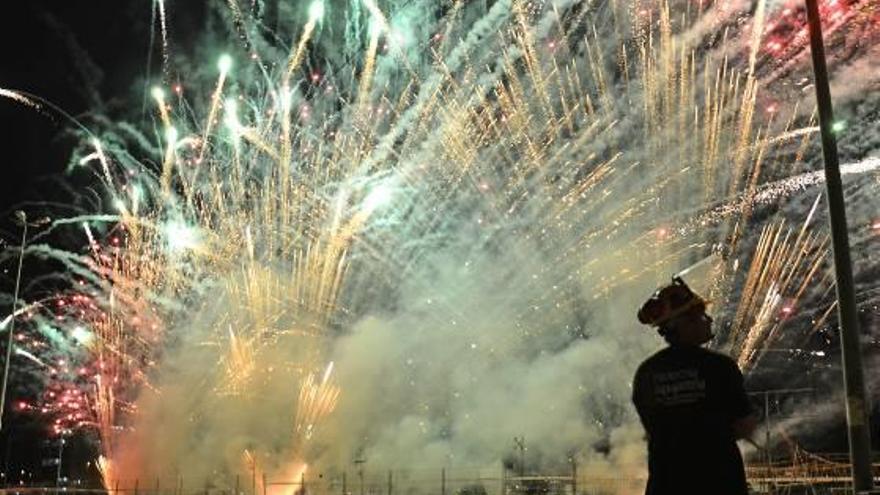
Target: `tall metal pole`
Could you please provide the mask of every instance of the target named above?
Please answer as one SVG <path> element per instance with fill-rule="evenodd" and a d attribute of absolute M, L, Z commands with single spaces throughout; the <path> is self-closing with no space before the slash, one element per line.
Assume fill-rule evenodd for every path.
<path fill-rule="evenodd" d="M 815 85 L 819 114 L 834 259 L 840 328 L 842 360 L 846 398 L 846 414 L 849 433 L 849 443 L 854 491 L 858 493 L 873 489 L 870 443 L 870 429 L 867 412 L 866 391 L 861 360 L 860 335 L 847 229 L 843 191 L 833 126 L 834 121 L 821 26 L 817 0 L 806 0 L 812 58 L 815 77 Z"/>
<path fill-rule="evenodd" d="M 56 488 L 60 487 L 62 478 L 61 477 L 62 465 L 64 446 L 66 442 L 64 436 L 64 432 L 63 429 L 59 441 L 58 456 L 57 460 L 56 477 Z"/>
<path fill-rule="evenodd" d="M 11 318 L 7 335 L 6 352 L 2 382 L 2 390 L 0 390 L 0 430 L 2 430 L 6 399 L 11 357 L 12 358 L 13 338 L 15 327 L 17 305 L 18 301 L 23 260 L 28 225 L 25 213 L 21 211 L 17 211 L 16 216 L 23 228 L 17 270 L 13 299 Z"/>
<path fill-rule="evenodd" d="M 525 473 L 524 457 L 525 443 L 524 435 L 523 437 L 514 437 L 514 442 L 516 447 L 519 451 L 520 455 L 519 472 L 519 476 L 520 478 L 524 477 Z"/>
<path fill-rule="evenodd" d="M 773 461 L 772 457 L 770 439 L 771 434 L 769 412 L 770 414 L 769 399 L 770 390 L 766 390 L 764 393 L 764 412 L 765 434 L 765 440 L 764 445 L 767 463 L 768 466 L 772 466 Z"/>

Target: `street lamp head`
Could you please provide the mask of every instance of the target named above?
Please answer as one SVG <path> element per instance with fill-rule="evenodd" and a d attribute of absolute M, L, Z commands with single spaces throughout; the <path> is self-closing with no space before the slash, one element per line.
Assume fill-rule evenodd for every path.
<path fill-rule="evenodd" d="M 47 224 L 51 222 L 51 218 L 47 216 L 40 217 L 39 219 L 28 222 L 27 215 L 23 210 L 16 210 L 14 213 L 14 222 L 18 225 L 22 227 L 26 225 L 32 227 L 41 226 Z"/>

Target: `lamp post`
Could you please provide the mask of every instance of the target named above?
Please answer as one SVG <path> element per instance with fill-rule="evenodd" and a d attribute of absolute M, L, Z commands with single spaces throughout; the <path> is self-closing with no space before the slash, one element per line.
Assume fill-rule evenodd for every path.
<path fill-rule="evenodd" d="M 62 429 L 60 434 L 58 446 L 58 452 L 56 474 L 56 488 L 60 487 L 62 482 L 62 478 L 61 474 L 62 470 L 63 455 L 64 449 L 66 442 L 65 436 L 66 430 Z"/>
<path fill-rule="evenodd" d="M 821 22 L 817 0 L 806 0 L 808 21 L 823 153 L 836 279 L 844 385 L 846 396 L 846 411 L 854 493 L 861 493 L 873 489 L 870 443 L 870 428 L 868 420 L 866 394 L 861 358 L 860 335 L 848 236 L 843 191 L 834 132 L 834 121 L 821 26 Z"/>
<path fill-rule="evenodd" d="M 12 354 L 14 332 L 18 308 L 18 304 L 22 267 L 27 238 L 28 226 L 34 227 L 44 225 L 52 220 L 47 217 L 43 217 L 31 222 L 27 222 L 27 216 L 24 211 L 18 210 L 14 213 L 16 223 L 22 227 L 22 235 L 20 244 L 13 299 L 12 310 L 9 320 L 9 327 L 7 335 L 6 350 L 2 380 L 2 385 L 0 385 L 0 431 L 2 431 L 7 391 L 9 371 Z"/>
<path fill-rule="evenodd" d="M 17 304 L 18 302 L 23 259 L 26 241 L 28 224 L 25 212 L 19 210 L 15 212 L 15 219 L 23 228 L 20 246 L 16 278 L 14 290 L 11 318 L 7 335 L 6 352 L 2 382 L 2 390 L 0 390 L 0 431 L 3 427 L 3 419 L 5 412 L 5 408 L 8 379 L 12 354 L 13 340 L 16 318 Z"/>

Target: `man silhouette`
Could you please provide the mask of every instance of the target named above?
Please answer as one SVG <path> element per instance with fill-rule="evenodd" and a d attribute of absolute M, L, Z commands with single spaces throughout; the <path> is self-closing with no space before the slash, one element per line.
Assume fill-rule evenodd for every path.
<path fill-rule="evenodd" d="M 638 317 L 641 323 L 654 326 L 669 345 L 644 361 L 637 370 L 633 386 L 633 401 L 647 433 L 649 461 L 649 476 L 646 495 L 748 495 L 742 458 L 735 440 L 749 437 L 757 422 L 743 388 L 743 377 L 735 362 L 728 357 L 702 348 L 713 336 L 711 329 L 712 319 L 706 313 L 706 302 L 696 294 L 679 278 L 674 278 L 672 284 L 658 290 L 639 310 Z"/>

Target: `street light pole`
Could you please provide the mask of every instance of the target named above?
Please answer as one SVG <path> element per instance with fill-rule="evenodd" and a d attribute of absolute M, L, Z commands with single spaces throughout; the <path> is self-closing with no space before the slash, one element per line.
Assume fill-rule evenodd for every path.
<path fill-rule="evenodd" d="M 5 414 L 5 407 L 10 363 L 12 355 L 13 339 L 14 334 L 22 268 L 28 225 L 26 214 L 20 210 L 16 212 L 16 218 L 22 226 L 23 230 L 20 247 L 15 285 L 14 289 L 12 309 L 7 337 L 4 370 L 2 378 L 2 390 L 0 390 L 0 431 L 2 431 L 3 425 L 3 418 Z"/>
<path fill-rule="evenodd" d="M 58 456 L 57 460 L 56 477 L 56 488 L 61 486 L 62 479 L 61 475 L 62 469 L 62 463 L 64 447 L 66 442 L 64 435 L 65 431 L 61 430 L 59 441 Z"/>
<path fill-rule="evenodd" d="M 840 328 L 842 360 L 846 398 L 846 414 L 849 433 L 849 442 L 854 492 L 859 493 L 873 489 L 870 443 L 870 428 L 868 420 L 866 394 L 861 358 L 860 335 L 847 229 L 843 191 L 838 159 L 836 140 L 834 134 L 834 121 L 819 11 L 816 0 L 806 0 L 812 58 L 815 77 L 815 84 L 820 123 L 833 249 Z"/>

